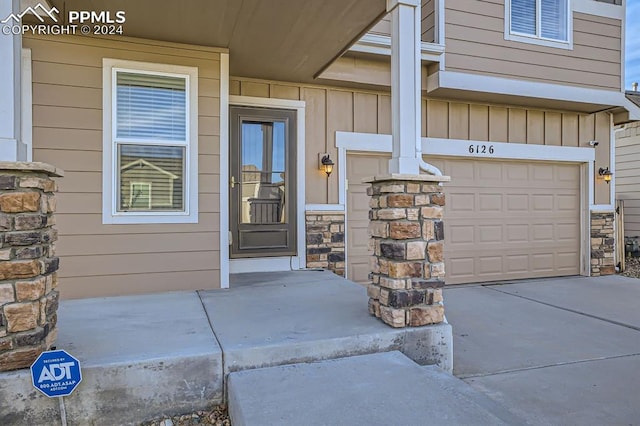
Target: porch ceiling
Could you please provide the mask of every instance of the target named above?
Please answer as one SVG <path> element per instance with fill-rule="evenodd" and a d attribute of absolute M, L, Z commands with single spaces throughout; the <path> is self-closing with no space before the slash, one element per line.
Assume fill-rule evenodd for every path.
<path fill-rule="evenodd" d="M 352 44 L 385 14 L 386 0 L 182 0 L 49 0 L 65 15 L 72 10 L 108 11 L 113 12 L 121 10 L 126 12 L 125 35 L 135 37 L 181 43 L 228 48 L 230 52 L 230 71 L 232 75 L 249 77 L 295 81 L 309 81 L 334 59 Z"/>

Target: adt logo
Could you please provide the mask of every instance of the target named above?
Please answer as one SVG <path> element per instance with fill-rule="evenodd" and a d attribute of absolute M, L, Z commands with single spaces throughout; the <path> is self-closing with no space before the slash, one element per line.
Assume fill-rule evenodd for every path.
<path fill-rule="evenodd" d="M 78 360 L 63 350 L 57 350 L 42 353 L 31 366 L 32 383 L 34 387 L 49 397 L 69 396 L 82 380 L 80 365 Z"/>

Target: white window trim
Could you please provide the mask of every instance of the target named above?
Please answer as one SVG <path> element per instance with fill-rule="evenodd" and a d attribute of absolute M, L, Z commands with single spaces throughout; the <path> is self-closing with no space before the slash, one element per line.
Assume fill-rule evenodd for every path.
<path fill-rule="evenodd" d="M 563 41 L 545 38 L 538 36 L 514 32 L 511 31 L 511 0 L 505 0 L 505 29 L 505 40 L 534 44 L 544 46 L 569 50 L 573 50 L 573 17 L 572 0 L 567 0 L 567 40 Z M 537 5 L 541 0 L 537 0 Z"/>
<path fill-rule="evenodd" d="M 104 57 L 103 62 L 103 178 L 102 211 L 103 224 L 198 223 L 198 69 L 193 67 L 110 59 Z M 182 145 L 187 147 L 185 151 L 185 211 L 179 212 L 118 212 L 116 206 L 116 161 L 114 137 L 115 96 L 114 85 L 116 71 L 174 76 L 186 78 L 187 103 L 187 121 L 188 136 L 187 143 L 178 143 L 170 145 Z M 134 142 L 142 144 L 146 142 Z"/>

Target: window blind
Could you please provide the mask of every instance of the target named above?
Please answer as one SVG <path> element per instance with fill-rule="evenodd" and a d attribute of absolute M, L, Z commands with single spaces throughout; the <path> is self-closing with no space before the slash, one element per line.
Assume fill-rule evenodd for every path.
<path fill-rule="evenodd" d="M 536 35 L 536 0 L 511 0 L 511 31 L 525 34 Z"/>
<path fill-rule="evenodd" d="M 165 76 L 118 72 L 117 76 L 116 105 L 116 138 L 131 138 L 149 140 L 186 141 L 186 80 L 181 78 Z"/>
<path fill-rule="evenodd" d="M 567 33 L 566 0 L 541 0 L 541 37 L 559 40 L 567 40 Z"/>

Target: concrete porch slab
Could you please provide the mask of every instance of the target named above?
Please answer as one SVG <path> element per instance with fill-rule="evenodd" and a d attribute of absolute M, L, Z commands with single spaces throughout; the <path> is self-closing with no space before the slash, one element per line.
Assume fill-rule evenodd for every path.
<path fill-rule="evenodd" d="M 65 349 L 81 361 L 83 380 L 74 393 L 65 399 L 68 424 L 86 424 L 90 420 L 92 425 L 131 425 L 162 414 L 176 414 L 206 409 L 222 401 L 222 353 L 210 327 L 198 295 L 193 292 L 177 292 L 152 295 L 118 297 L 65 301 L 61 302 L 58 314 L 59 336 L 57 342 L 57 349 Z M 58 401 L 46 397 L 32 387 L 29 369 L 0 374 L 0 401 L 12 401 L 0 404 L 0 424 L 15 425 L 58 424 L 60 417 Z"/>
<path fill-rule="evenodd" d="M 242 274 L 234 276 L 229 290 L 199 292 L 208 316 L 224 354 L 224 375 L 236 371 L 303 362 L 308 362 L 380 352 L 398 350 L 419 364 L 436 364 L 445 370 L 451 371 L 453 356 L 450 324 L 401 329 L 391 328 L 370 315 L 367 308 L 367 297 L 365 288 L 327 271 L 299 271 L 282 273 Z"/>
<path fill-rule="evenodd" d="M 116 425 L 136 424 L 156 417 L 208 409 L 224 400 L 224 376 L 233 371 L 300 362 L 312 362 L 355 355 L 400 350 L 420 364 L 437 364 L 446 369 L 452 369 L 452 332 L 449 324 L 407 329 L 393 329 L 368 314 L 366 289 L 329 272 L 301 271 L 296 272 L 234 276 L 234 288 L 214 291 L 165 293 L 161 294 L 62 301 L 58 313 L 59 336 L 56 343 L 58 349 L 65 349 L 81 361 L 83 380 L 74 393 L 64 399 L 69 424 Z M 47 398 L 32 387 L 29 369 L 0 374 L 0 402 L 0 424 L 21 425 L 57 424 L 60 420 L 60 408 L 57 400 Z"/>
<path fill-rule="evenodd" d="M 319 362 L 258 369 L 231 373 L 229 377 L 229 411 L 234 426 L 282 425 L 305 425 L 309 426 L 332 425 L 413 425 L 426 424 L 449 425 L 508 425 L 524 423 L 511 413 L 479 392 L 474 391 L 468 385 L 434 366 L 421 367 L 399 352 L 388 352 Z"/>

